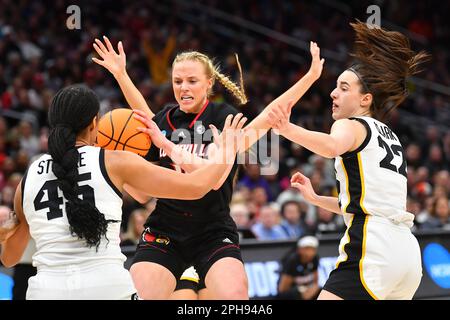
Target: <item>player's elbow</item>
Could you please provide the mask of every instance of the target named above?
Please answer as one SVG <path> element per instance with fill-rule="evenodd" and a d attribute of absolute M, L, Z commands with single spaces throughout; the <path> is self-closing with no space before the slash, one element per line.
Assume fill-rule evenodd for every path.
<path fill-rule="evenodd" d="M 225 181 L 226 177 L 223 178 L 215 185 L 214 186 L 212 189 L 212 190 L 216 191 L 220 189 Z"/>
<path fill-rule="evenodd" d="M 330 148 L 330 149 L 325 151 L 321 156 L 324 156 L 322 157 L 329 159 L 333 159 L 340 155 L 339 154 L 334 148 Z"/>
<path fill-rule="evenodd" d="M 211 186 L 203 183 L 200 182 L 202 181 L 195 181 L 189 190 L 188 194 L 189 200 L 195 200 L 199 199 L 203 197 L 211 190 Z"/>
<path fill-rule="evenodd" d="M 19 260 L 12 256 L 4 253 L 3 251 L 0 257 L 0 260 L 3 266 L 7 268 L 11 268 L 15 266 L 19 261 Z"/>
<path fill-rule="evenodd" d="M 328 148 L 324 148 L 320 153 L 318 152 L 317 154 L 325 158 L 330 159 L 336 158 L 338 155 L 337 151 L 332 147 L 326 147 Z"/>
<path fill-rule="evenodd" d="M 13 263 L 6 259 L 1 259 L 1 261 L 2 265 L 6 268 L 13 268 L 15 265 L 15 263 Z"/>
<path fill-rule="evenodd" d="M 322 156 L 326 158 L 331 159 L 338 157 L 341 153 L 340 152 L 338 144 L 333 140 L 335 139 L 330 139 L 328 143 L 326 145 L 321 155 Z"/>

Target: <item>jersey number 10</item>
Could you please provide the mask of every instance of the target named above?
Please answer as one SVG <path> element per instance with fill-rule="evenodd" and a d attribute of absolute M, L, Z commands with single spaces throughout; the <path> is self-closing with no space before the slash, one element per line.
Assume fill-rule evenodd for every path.
<path fill-rule="evenodd" d="M 58 191 L 58 180 L 47 180 L 44 184 L 38 193 L 34 201 L 34 206 L 36 211 L 46 209 L 50 209 L 47 213 L 47 219 L 50 220 L 57 218 L 63 217 L 63 211 L 61 207 L 64 201 L 63 197 L 59 196 Z M 91 202 L 95 206 L 94 190 L 91 186 L 87 185 L 83 185 L 78 187 L 78 195 L 82 195 L 83 200 Z M 84 181 L 91 180 L 91 173 L 86 173 L 79 175 L 78 182 Z M 45 193 L 47 193 L 47 200 L 43 201 Z"/>

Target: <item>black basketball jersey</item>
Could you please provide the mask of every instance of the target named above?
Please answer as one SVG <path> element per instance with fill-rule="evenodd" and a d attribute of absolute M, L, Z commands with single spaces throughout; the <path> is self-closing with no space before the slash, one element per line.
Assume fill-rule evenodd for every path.
<path fill-rule="evenodd" d="M 212 190 L 199 200 L 158 199 L 155 209 L 148 219 L 146 224 L 151 230 L 182 241 L 187 238 L 200 234 L 211 229 L 213 225 L 235 229 L 236 227 L 229 214 L 229 204 L 231 200 L 233 185 L 233 179 L 237 169 L 236 160 L 231 171 L 221 188 L 216 191 Z M 194 114 L 181 111 L 178 105 L 169 105 L 156 114 L 153 119 L 165 136 L 175 144 L 181 145 L 188 151 L 202 158 L 206 158 L 208 145 L 213 141 L 212 134 L 208 125 L 212 124 L 222 131 L 226 117 L 230 114 L 234 115 L 238 113 L 236 109 L 226 104 L 214 103 L 207 101 L 198 114 Z M 169 156 L 162 150 L 153 145 L 145 158 L 152 162 L 159 161 L 159 165 L 171 169 L 181 171 L 181 168 L 173 163 Z"/>

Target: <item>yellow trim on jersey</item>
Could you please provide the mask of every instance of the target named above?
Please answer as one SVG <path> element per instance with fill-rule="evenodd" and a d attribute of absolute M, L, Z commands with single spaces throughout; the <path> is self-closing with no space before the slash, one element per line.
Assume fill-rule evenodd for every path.
<path fill-rule="evenodd" d="M 194 278 L 190 277 L 183 277 L 183 275 L 180 279 L 180 280 L 184 280 L 191 281 L 197 283 L 199 283 L 199 279 Z"/>
<path fill-rule="evenodd" d="M 358 164 L 360 175 L 361 185 L 361 189 L 360 206 L 361 208 L 365 214 L 369 214 L 368 213 L 363 204 L 365 193 L 365 187 L 363 170 L 361 156 L 360 152 L 357 153 Z"/>
<path fill-rule="evenodd" d="M 364 279 L 363 272 L 363 262 L 365 254 L 366 249 L 367 231 L 367 226 L 370 215 L 365 216 L 365 220 L 363 228 L 363 233 L 362 250 L 362 254 L 361 259 L 359 263 L 360 279 L 365 289 L 373 299 L 378 300 L 379 300 L 376 296 L 368 287 Z"/>
<path fill-rule="evenodd" d="M 345 252 L 345 246 L 350 243 L 350 241 L 349 230 L 352 225 L 353 220 L 355 215 L 353 215 L 349 223 L 349 225 L 346 230 L 345 235 L 347 238 L 347 243 L 344 244 L 342 249 L 345 254 L 346 254 L 346 258 L 344 260 L 336 262 L 336 270 L 339 267 L 340 263 L 344 262 L 348 260 L 348 254 L 349 253 Z"/>
<path fill-rule="evenodd" d="M 349 180 L 347 172 L 345 166 L 343 162 L 343 160 L 341 157 L 341 163 L 345 177 L 346 181 L 346 187 L 345 185 L 346 193 L 348 198 L 348 202 L 347 205 L 344 206 L 343 213 L 347 213 L 347 211 L 346 210 L 351 201 L 349 189 Z"/>

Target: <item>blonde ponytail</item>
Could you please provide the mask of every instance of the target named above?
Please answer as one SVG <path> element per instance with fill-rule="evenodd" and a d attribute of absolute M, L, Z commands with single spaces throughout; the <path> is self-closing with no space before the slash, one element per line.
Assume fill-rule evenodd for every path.
<path fill-rule="evenodd" d="M 241 105 L 243 105 L 247 103 L 248 102 L 248 98 L 246 96 L 244 87 L 242 69 L 239 60 L 238 55 L 235 53 L 236 60 L 240 76 L 240 87 L 232 81 L 226 75 L 222 74 L 217 66 L 215 67 L 214 72 L 216 77 L 222 85 L 238 99 Z"/>

